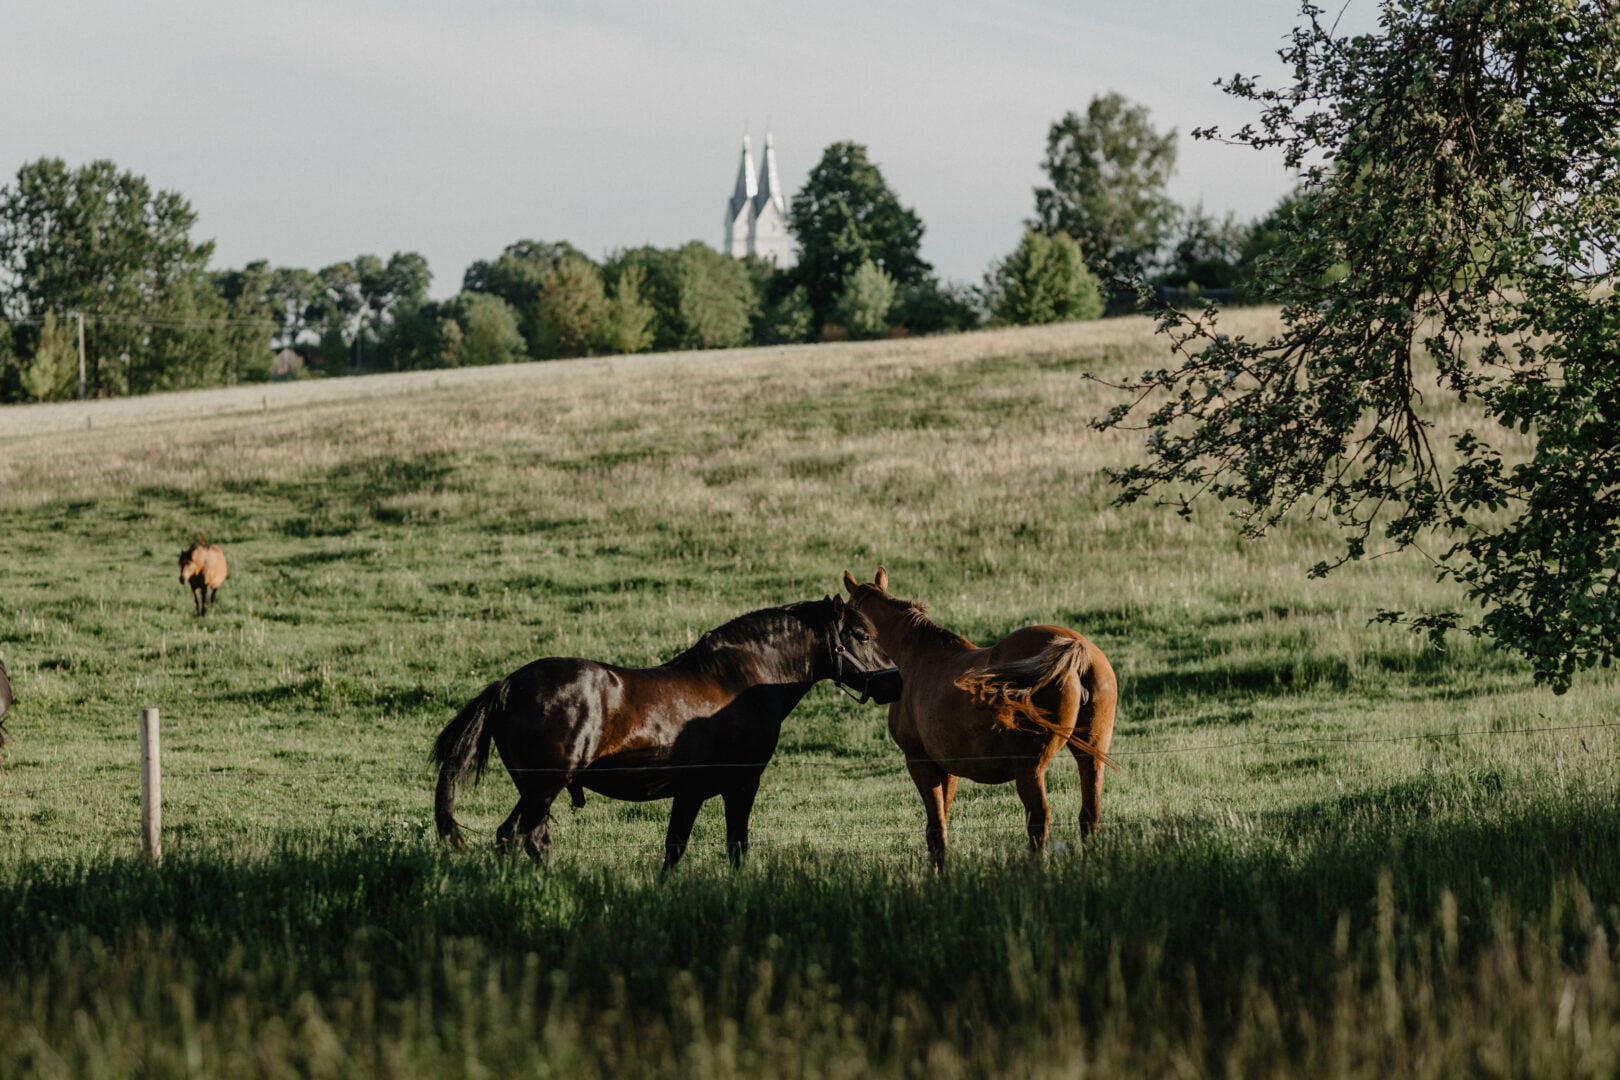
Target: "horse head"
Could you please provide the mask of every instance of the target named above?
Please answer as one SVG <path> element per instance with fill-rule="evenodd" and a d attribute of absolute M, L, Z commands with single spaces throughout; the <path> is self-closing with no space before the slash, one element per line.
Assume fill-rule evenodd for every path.
<path fill-rule="evenodd" d="M 826 598 L 831 602 L 834 622 L 833 629 L 835 658 L 843 668 L 852 668 L 862 672 L 870 672 L 892 667 L 892 661 L 877 643 L 877 632 L 870 620 L 854 606 L 845 603 L 840 596 Z"/>
<path fill-rule="evenodd" d="M 888 580 L 886 569 L 880 566 L 877 570 L 871 583 L 860 583 L 847 569 L 843 575 L 843 583 L 849 594 L 849 607 L 859 609 L 864 602 L 874 597 L 893 601 L 887 590 Z"/>
<path fill-rule="evenodd" d="M 900 683 L 897 667 L 878 642 L 876 627 L 854 602 L 852 592 L 852 602 L 846 603 L 839 597 L 830 597 L 837 620 L 837 643 L 834 649 L 834 681 L 845 687 L 860 691 L 862 703 L 872 700 L 884 705 L 898 699 Z"/>

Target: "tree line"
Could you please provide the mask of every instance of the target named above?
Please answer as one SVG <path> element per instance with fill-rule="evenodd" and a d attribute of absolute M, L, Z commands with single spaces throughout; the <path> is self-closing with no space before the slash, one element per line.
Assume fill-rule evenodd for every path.
<path fill-rule="evenodd" d="M 265 380 L 274 375 L 422 369 L 593 355 L 949 332 L 991 323 L 1023 324 L 1099 317 L 1115 297 L 1102 283 L 1131 274 L 1191 290 L 1237 288 L 1268 234 L 1265 221 L 1247 227 L 1176 207 L 1163 193 L 1175 159 L 1175 133 L 1155 131 L 1145 109 L 1110 93 L 1051 125 L 1044 168 L 1050 182 L 1035 192 L 1036 212 L 1018 246 L 975 285 L 942 282 L 920 253 L 924 222 L 894 194 L 864 146 L 846 141 L 828 147 L 789 207 L 799 257 L 792 267 L 729 257 L 696 240 L 679 248 L 640 247 L 594 259 L 566 241 L 520 240 L 466 270 L 456 296 L 432 301 L 428 261 L 418 253 L 367 254 L 313 271 L 254 262 L 238 269 L 210 270 L 213 242 L 192 239 L 196 215 L 186 200 L 104 160 L 73 169 L 57 158 L 27 163 L 0 193 L 0 402 L 43 401 L 72 397 L 80 391 L 81 331 L 85 393 L 107 396 Z"/>

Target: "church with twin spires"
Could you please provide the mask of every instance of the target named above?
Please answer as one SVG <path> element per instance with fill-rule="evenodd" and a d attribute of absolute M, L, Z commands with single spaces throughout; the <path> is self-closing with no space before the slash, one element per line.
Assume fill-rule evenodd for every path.
<path fill-rule="evenodd" d="M 749 137 L 745 134 L 742 143 L 741 159 L 734 191 L 728 203 L 724 239 L 720 250 L 735 257 L 754 255 L 779 267 L 786 267 L 791 261 L 791 238 L 788 230 L 787 209 L 779 178 L 771 133 L 765 135 L 763 161 L 756 173 Z"/>

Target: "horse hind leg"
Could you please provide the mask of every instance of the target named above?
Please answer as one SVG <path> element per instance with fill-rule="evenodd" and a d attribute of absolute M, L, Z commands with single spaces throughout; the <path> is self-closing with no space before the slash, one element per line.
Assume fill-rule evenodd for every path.
<path fill-rule="evenodd" d="M 1100 826 L 1100 808 L 1105 776 L 1105 766 L 1090 750 L 1071 744 L 1070 748 L 1076 760 L 1080 779 L 1082 804 L 1079 821 L 1082 837 L 1095 836 Z M 1114 699 L 1110 695 L 1102 700 L 1094 700 L 1089 704 L 1077 732 L 1100 752 L 1106 754 L 1111 746 L 1114 724 Z"/>
<path fill-rule="evenodd" d="M 524 791 L 512 812 L 497 830 L 496 848 L 502 854 L 514 854 L 515 843 L 520 841 L 527 854 L 535 860 L 544 860 L 550 853 L 550 811 L 552 803 L 565 786 L 560 780 L 533 784 Z"/>
<path fill-rule="evenodd" d="M 1082 804 L 1079 816 L 1079 824 L 1082 836 L 1088 837 L 1096 835 L 1100 822 L 1100 809 L 1105 769 L 1090 753 L 1078 749 L 1074 751 L 1080 779 Z"/>
<path fill-rule="evenodd" d="M 1015 777 L 1015 786 L 1026 812 L 1026 828 L 1031 852 L 1037 854 L 1043 851 L 1048 837 L 1050 826 L 1050 806 L 1047 798 L 1044 766 L 1039 765 Z"/>

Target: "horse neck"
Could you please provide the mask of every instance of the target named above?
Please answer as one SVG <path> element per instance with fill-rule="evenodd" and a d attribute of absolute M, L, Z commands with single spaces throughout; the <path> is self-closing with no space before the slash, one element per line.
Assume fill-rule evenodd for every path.
<path fill-rule="evenodd" d="M 965 639 L 931 621 L 915 609 L 892 606 L 888 604 L 876 604 L 862 608 L 877 630 L 879 643 L 890 657 L 903 670 L 916 660 L 941 653 L 972 649 L 973 645 Z"/>
<path fill-rule="evenodd" d="M 730 626 L 709 632 L 694 646 L 670 662 L 674 666 L 703 669 L 740 689 L 750 685 L 796 683 L 810 684 L 825 675 L 826 659 L 822 654 L 828 650 L 824 635 L 793 616 L 772 622 L 754 631 L 734 629 Z"/>

